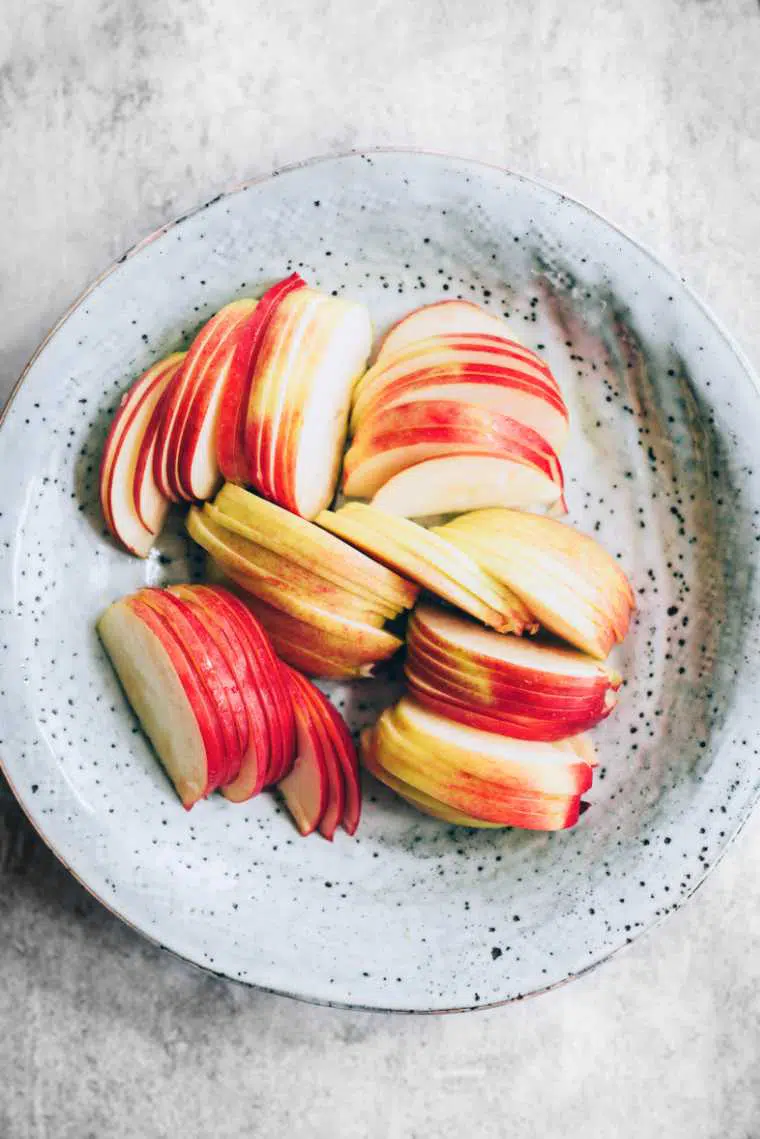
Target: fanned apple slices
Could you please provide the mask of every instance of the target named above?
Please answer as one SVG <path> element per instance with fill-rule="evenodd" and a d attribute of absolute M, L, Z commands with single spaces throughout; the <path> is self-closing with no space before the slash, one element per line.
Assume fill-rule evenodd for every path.
<path fill-rule="evenodd" d="M 558 384 L 543 359 L 519 343 L 503 320 L 467 301 L 451 301 L 430 305 L 408 315 L 387 334 L 374 364 L 355 385 L 351 422 L 353 441 L 345 459 L 343 487 L 347 496 L 367 499 L 389 513 L 416 518 L 494 506 L 564 508 L 562 468 L 558 456 L 568 433 L 568 412 Z"/>
<path fill-rule="evenodd" d="M 291 772 L 279 783 L 279 788 L 301 834 L 307 835 L 318 829 L 323 837 L 331 841 L 339 824 L 350 834 L 355 834 L 360 818 L 361 798 L 356 750 L 344 722 L 324 694 L 294 669 L 288 669 L 288 678 L 297 727 L 296 759 Z"/>
<path fill-rule="evenodd" d="M 434 531 L 469 555 L 487 572 L 516 594 L 545 628 L 594 658 L 605 659 L 615 643 L 624 640 L 636 601 L 628 580 L 611 555 L 595 540 L 556 520 L 537 515 L 508 510 L 494 509 L 464 514 Z"/>
<path fill-rule="evenodd" d="M 184 358 L 184 353 L 175 353 L 152 367 L 138 379 L 122 400 L 107 437 L 102 456 L 100 472 L 100 498 L 104 518 L 111 534 L 131 552 L 142 557 L 146 556 L 163 525 L 170 502 L 161 492 L 154 479 L 152 457 L 155 444 L 154 422 L 156 410 L 175 379 Z"/>
<path fill-rule="evenodd" d="M 565 741 L 554 742 L 518 740 L 459 723 L 426 708 L 408 696 L 382 714 L 375 727 L 362 738 L 362 759 L 366 767 L 395 790 L 414 789 L 404 795 L 432 813 L 445 818 L 450 811 L 460 817 L 448 820 L 468 825 L 492 824 L 542 830 L 558 830 L 574 825 L 579 816 L 582 795 L 591 785 L 593 772 L 583 746 L 572 747 Z"/>
<path fill-rule="evenodd" d="M 214 505 L 191 509 L 188 519 L 188 533 L 211 555 L 222 573 L 240 588 L 246 604 L 258 616 L 283 659 L 313 675 L 336 677 L 370 675 L 371 666 L 395 654 L 402 642 L 383 627 L 387 621 L 413 605 L 420 588 L 314 524 L 229 483 L 220 492 Z"/>
<path fill-rule="evenodd" d="M 230 801 L 243 803 L 267 787 L 279 786 L 302 834 L 317 828 L 330 841 L 339 825 L 352 835 L 360 822 L 361 798 L 356 751 L 345 723 L 325 696 L 304 677 L 280 663 L 262 626 L 239 599 L 220 587 L 180 585 L 165 589 L 147 588 L 110 606 L 99 622 L 100 636 L 132 706 L 186 809 L 219 788 Z"/>
<path fill-rule="evenodd" d="M 587 655 L 546 643 L 495 634 L 472 621 L 436 605 L 417 605 L 409 625 L 405 670 L 410 691 L 422 705 L 461 723 L 522 739 L 559 740 L 588 730 L 607 716 L 615 705 L 621 676 Z"/>
<path fill-rule="evenodd" d="M 365 306 L 324 295 L 307 287 L 291 291 L 279 304 L 263 338 L 248 407 L 246 435 L 249 460 L 249 481 L 264 496 L 309 519 L 330 503 L 334 495 L 342 457 L 354 384 L 365 368 L 371 346 L 372 328 Z"/>
<path fill-rule="evenodd" d="M 470 557 L 436 534 L 407 519 L 385 513 L 372 506 L 350 502 L 335 512 L 324 511 L 316 519 L 319 525 L 349 542 L 400 574 L 496 629 L 518 633 L 535 630 L 538 626 L 534 616 L 518 597 Z"/>

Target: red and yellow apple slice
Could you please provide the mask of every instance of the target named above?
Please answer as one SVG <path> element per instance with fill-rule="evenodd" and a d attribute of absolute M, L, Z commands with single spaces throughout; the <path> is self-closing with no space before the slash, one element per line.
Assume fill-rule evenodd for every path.
<path fill-rule="evenodd" d="M 212 495 L 218 481 L 218 467 L 216 457 L 216 424 L 222 392 L 240 328 L 255 309 L 256 301 L 244 298 L 227 305 L 206 323 L 194 339 L 167 400 L 162 421 L 158 429 L 154 457 L 154 476 L 161 492 L 174 501 L 201 499 Z"/>
<path fill-rule="evenodd" d="M 398 321 L 383 338 L 376 359 L 377 365 L 418 342 L 442 335 L 447 336 L 467 334 L 481 336 L 489 336 L 509 340 L 519 346 L 519 340 L 507 322 L 474 303 L 461 300 L 451 300 L 438 302 L 419 308 Z"/>
<path fill-rule="evenodd" d="M 516 467 L 526 467 L 543 478 L 547 488 L 545 495 L 553 494 L 553 502 L 562 499 L 563 479 L 559 459 L 543 438 L 531 429 L 497 412 L 485 408 L 448 401 L 401 404 L 378 414 L 365 429 L 359 429 L 346 456 L 344 470 L 344 491 L 350 497 L 371 498 L 392 478 L 400 472 L 424 461 L 454 456 L 479 456 L 509 461 Z"/>
<path fill-rule="evenodd" d="M 159 490 L 153 477 L 152 467 L 146 462 L 152 440 L 150 432 L 156 409 L 170 389 L 184 358 L 182 353 L 175 353 L 152 367 L 136 382 L 122 400 L 109 432 L 102 455 L 100 473 L 100 500 L 107 528 L 130 552 L 145 558 L 165 520 L 169 501 Z"/>
<path fill-rule="evenodd" d="M 248 408 L 246 436 L 250 467 L 250 481 L 264 496 L 307 518 L 312 518 L 332 500 L 336 488 L 354 384 L 365 367 L 371 344 L 371 324 L 365 307 L 323 295 L 311 289 L 300 288 L 287 295 L 278 306 L 263 339 Z"/>
<path fill-rule="evenodd" d="M 246 484 L 249 480 L 249 468 L 246 441 L 247 414 L 259 356 L 266 330 L 278 306 L 287 295 L 297 289 L 305 287 L 305 283 L 298 273 L 294 273 L 267 290 L 258 301 L 255 309 L 242 328 L 229 367 L 220 404 L 216 439 L 218 467 L 223 477 L 235 483 Z"/>
<path fill-rule="evenodd" d="M 137 595 L 119 601 L 110 606 L 98 623 L 99 634 L 130 703 L 186 810 L 220 786 L 228 767 L 218 714 L 186 649 L 166 620 Z"/>
<path fill-rule="evenodd" d="M 391 618 L 413 605 L 419 593 L 419 588 L 345 542 L 312 523 L 236 486 L 227 483 L 218 493 L 214 505 L 225 518 L 224 525 L 234 528 L 233 522 L 239 526 L 236 532 L 303 568 L 317 572 L 328 581 L 356 595 Z"/>
<path fill-rule="evenodd" d="M 593 539 L 554 519 L 508 510 L 483 510 L 461 516 L 435 531 L 471 555 L 485 569 L 514 591 L 533 612 L 544 627 L 594 657 L 604 660 L 614 644 L 625 637 L 635 603 L 631 586 L 613 558 Z"/>

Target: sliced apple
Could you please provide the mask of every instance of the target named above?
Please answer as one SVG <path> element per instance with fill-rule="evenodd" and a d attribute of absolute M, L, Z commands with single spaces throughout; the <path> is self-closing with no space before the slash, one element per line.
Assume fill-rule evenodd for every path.
<path fill-rule="evenodd" d="M 246 527 L 246 536 L 304 568 L 318 571 L 325 579 L 366 599 L 392 616 L 413 605 L 419 593 L 419 588 L 353 547 L 314 524 L 231 484 L 227 484 L 219 491 L 214 504 L 218 510 Z"/>
<path fill-rule="evenodd" d="M 293 669 L 287 672 L 291 702 L 294 710 L 296 727 L 296 755 L 291 771 L 279 782 L 278 787 L 300 833 L 305 836 L 314 832 L 322 821 L 328 802 L 329 788 L 323 738 L 310 703 L 309 682 Z"/>
<path fill-rule="evenodd" d="M 320 738 L 327 785 L 327 797 L 318 828 L 323 837 L 331 841 L 343 817 L 346 803 L 346 789 L 342 765 L 338 757 L 332 712 L 332 706 L 325 695 L 308 680 L 290 668 L 290 678 L 298 677 L 297 688 L 302 707 L 310 716 Z"/>
<path fill-rule="evenodd" d="M 219 408 L 217 435 L 217 460 L 219 469 L 224 478 L 242 484 L 248 483 L 249 469 L 246 448 L 246 432 L 247 412 L 259 354 L 267 326 L 280 303 L 291 292 L 306 285 L 298 273 L 293 273 L 267 290 L 258 301 L 255 309 L 241 330 L 233 357 L 230 363 Z"/>
<path fill-rule="evenodd" d="M 546 628 L 596 658 L 605 659 L 615 642 L 622 640 L 627 631 L 635 601 L 629 582 L 612 557 L 593 539 L 553 519 L 506 510 L 484 510 L 461 516 L 435 531 L 470 554 L 482 566 L 507 585 L 529 606 Z"/>
<path fill-rule="evenodd" d="M 454 335 L 469 334 L 488 335 L 506 339 L 519 343 L 510 325 L 505 321 L 472 302 L 459 300 L 437 302 L 420 308 L 405 316 L 392 327 L 382 340 L 376 362 L 386 359 L 418 341 L 423 341 L 439 335 Z"/>
<path fill-rule="evenodd" d="M 350 504 L 335 512 L 323 511 L 317 519 L 318 524 L 348 541 L 399 573 L 495 628 L 523 632 L 535 626 L 534 618 L 524 605 L 506 591 L 497 591 L 499 597 L 484 597 L 461 583 L 452 574 L 445 572 L 410 546 L 399 542 L 390 527 L 383 531 L 367 525 L 356 504 Z M 481 579 L 473 579 L 480 584 L 487 582 L 488 578 Z"/>
<path fill-rule="evenodd" d="M 561 498 L 563 483 L 561 464 L 555 453 L 535 431 L 507 417 L 485 408 L 448 401 L 401 404 L 381 413 L 372 420 L 368 428 L 357 433 L 346 456 L 344 471 L 344 491 L 350 497 L 371 498 L 391 478 L 400 471 L 427 460 L 454 455 L 482 455 L 497 459 L 508 459 L 518 464 L 534 468 L 555 484 L 557 500 Z"/>
<path fill-rule="evenodd" d="M 330 701 L 325 698 L 323 708 L 328 734 L 330 735 L 342 774 L 344 786 L 344 806 L 339 825 L 350 835 L 354 835 L 360 822 L 362 802 L 357 752 L 350 732 L 343 718 Z"/>
<path fill-rule="evenodd" d="M 122 599 L 110 606 L 98 623 L 98 632 L 131 705 L 186 809 L 212 792 L 223 778 L 226 761 L 217 714 L 183 645 L 162 617 L 135 597 Z"/>
<path fill-rule="evenodd" d="M 209 629 L 207 623 L 201 619 L 191 606 L 167 590 L 155 588 L 145 588 L 138 592 L 137 599 L 160 615 L 186 649 L 216 710 L 222 734 L 226 762 L 220 786 L 232 781 L 239 771 L 242 757 L 248 746 L 248 720 L 243 698 L 225 654 L 219 648 L 216 638 L 216 628 Z"/>
<path fill-rule="evenodd" d="M 207 322 L 193 340 L 164 408 L 164 415 L 157 434 L 154 456 L 154 477 L 161 493 L 174 501 L 192 500 L 192 488 L 182 485 L 179 466 L 181 458 L 185 468 L 195 455 L 199 440 L 199 433 L 206 427 L 203 439 L 209 447 L 216 442 L 212 438 L 219 397 L 219 372 L 230 346 L 230 339 L 240 324 L 253 310 L 256 301 L 245 299 L 228 304 Z M 211 448 L 213 452 L 212 463 L 216 465 L 215 448 Z M 189 434 L 183 443 L 186 427 Z"/>
<path fill-rule="evenodd" d="M 486 822 L 449 807 L 395 776 L 385 769 L 377 760 L 373 729 L 367 728 L 360 736 L 362 764 L 375 778 L 397 794 L 402 799 L 422 812 L 449 824 L 488 829 L 498 829 L 503 824 Z"/>
<path fill-rule="evenodd" d="M 112 534 L 126 549 L 140 557 L 146 557 L 164 522 L 169 503 L 156 486 L 151 470 L 145 468 L 144 457 L 150 443 L 148 434 L 155 410 L 172 383 L 183 360 L 183 353 L 175 353 L 152 367 L 136 382 L 122 400 L 107 437 L 102 456 L 100 471 L 100 500 L 107 527 Z"/>

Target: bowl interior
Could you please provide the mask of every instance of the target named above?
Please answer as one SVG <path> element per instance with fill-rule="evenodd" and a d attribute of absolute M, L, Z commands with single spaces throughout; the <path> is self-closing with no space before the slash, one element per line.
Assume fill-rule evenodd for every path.
<path fill-rule="evenodd" d="M 0 440 L 0 464 L 6 489 L 2 515 L 3 762 L 6 775 L 40 832 L 90 889 L 139 930 L 196 963 L 237 979 L 315 1000 L 389 1009 L 464 1008 L 502 1001 L 560 982 L 605 957 L 678 904 L 698 883 L 745 818 L 757 793 L 757 753 L 752 732 L 758 689 L 756 556 L 760 497 L 754 459 L 759 397 L 745 362 L 686 288 L 646 252 L 585 208 L 532 181 L 473 163 L 416 154 L 376 153 L 308 164 L 215 201 L 127 256 L 75 309 L 38 354 L 8 413 Z M 231 298 L 256 292 L 294 268 L 316 286 L 366 300 L 379 331 L 409 309 L 440 298 L 464 296 L 507 316 L 517 336 L 547 357 L 567 397 L 574 430 L 565 456 L 570 521 L 605 543 L 631 576 L 639 605 L 631 636 L 615 661 L 627 679 L 618 710 L 595 734 L 601 762 L 589 810 L 572 831 L 555 835 L 451 828 L 419 815 L 367 777 L 365 815 L 357 838 L 301 841 L 270 796 L 236 808 L 217 797 L 184 813 L 139 731 L 95 635 L 94 620 L 111 600 L 140 586 L 198 577 L 204 565 L 176 517 L 147 563 L 123 555 L 104 535 L 97 500 L 98 457 L 116 402 L 134 376 L 161 355 L 187 343 L 198 324 Z M 326 687 L 357 731 L 394 698 L 398 686 L 390 679 Z"/>

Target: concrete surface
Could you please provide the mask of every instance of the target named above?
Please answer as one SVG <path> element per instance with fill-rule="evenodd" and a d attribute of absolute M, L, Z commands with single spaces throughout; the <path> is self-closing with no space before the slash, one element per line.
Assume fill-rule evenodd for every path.
<path fill-rule="evenodd" d="M 0 395 L 4 395 L 41 335 L 88 281 L 137 237 L 232 182 L 312 154 L 375 144 L 421 145 L 484 158 L 543 176 L 608 214 L 677 266 L 737 334 L 756 366 L 760 365 L 757 305 L 760 294 L 760 8 L 755 0 L 602 0 L 591 6 L 559 0 L 480 0 L 278 0 L 5 0 L 0 13 Z M 31 834 L 7 792 L 0 794 L 0 1139 L 212 1139 L 243 1136 L 381 1139 L 448 1138 L 466 1129 L 483 1137 L 676 1136 L 691 1139 L 756 1139 L 760 1134 L 760 815 L 687 908 L 599 971 L 556 993 L 504 1010 L 453 1018 L 393 1018 L 304 1007 L 211 980 L 149 947 L 89 899 Z"/>

